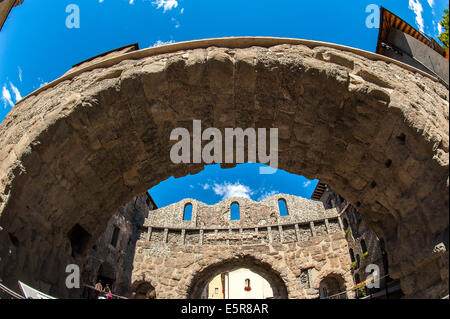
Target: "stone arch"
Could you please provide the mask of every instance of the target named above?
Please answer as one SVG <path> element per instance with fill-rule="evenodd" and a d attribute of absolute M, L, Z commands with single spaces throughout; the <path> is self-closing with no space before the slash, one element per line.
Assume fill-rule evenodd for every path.
<path fill-rule="evenodd" d="M 85 251 L 72 257 L 68 233 L 77 224 L 86 231 L 87 247 L 95 242 L 112 214 L 119 206 L 170 176 L 180 177 L 202 171 L 203 164 L 173 164 L 170 160 L 170 131 L 178 127 L 192 128 L 192 118 L 200 119 L 205 127 L 217 127 L 223 132 L 226 127 L 257 128 L 279 127 L 279 168 L 326 182 L 358 208 L 372 230 L 385 239 L 392 278 L 401 278 L 402 289 L 406 296 L 440 296 L 448 294 L 448 251 L 443 242 L 448 242 L 448 90 L 434 79 L 417 70 L 376 54 L 335 45 L 294 39 L 238 38 L 197 41 L 138 51 L 109 59 L 69 73 L 20 101 L 0 126 L 0 278 L 14 288 L 18 279 L 26 278 L 31 284 L 41 281 L 51 283 L 53 292 L 63 297 L 70 293 L 64 287 L 64 280 L 54 273 L 64 274 L 65 264 L 82 263 Z M 14 256 L 9 254 L 10 246 L 19 246 Z M 34 262 L 26 262 L 31 255 Z"/>
<path fill-rule="evenodd" d="M 320 280 L 319 290 L 319 294 L 320 298 L 325 299 L 347 299 L 347 294 L 343 277 L 339 275 L 335 274 L 330 274 Z"/>
<path fill-rule="evenodd" d="M 131 287 L 131 293 L 130 298 L 135 299 L 156 299 L 157 297 L 156 291 L 152 284 L 151 283 L 147 281 L 141 280 L 142 281 L 137 281 L 132 284 Z"/>
<path fill-rule="evenodd" d="M 351 273 L 343 271 L 343 270 L 335 268 L 336 269 L 329 270 L 318 274 L 313 281 L 312 288 L 317 289 L 318 297 L 321 298 L 321 293 L 320 288 L 322 284 L 328 281 L 335 284 L 338 283 L 338 285 L 333 285 L 333 289 L 338 288 L 339 291 L 333 293 L 329 293 L 329 295 L 345 292 L 345 294 L 339 295 L 336 299 L 345 299 L 354 297 L 354 291 L 350 290 L 354 287 L 354 279 Z"/>
<path fill-rule="evenodd" d="M 116 280 L 116 274 L 117 272 L 115 268 L 108 262 L 104 262 L 102 263 L 101 263 L 97 272 L 97 275 L 96 282 L 101 281 L 104 288 L 107 284 L 109 284 L 110 288 L 113 288 L 113 286 Z"/>
<path fill-rule="evenodd" d="M 268 281 L 272 288 L 275 299 L 288 299 L 288 292 L 287 285 L 282 278 L 280 273 L 272 267 L 269 263 L 259 260 L 252 256 L 246 255 L 244 256 L 239 256 L 211 264 L 196 272 L 192 277 L 188 286 L 186 297 L 190 299 L 199 299 L 205 286 L 217 275 L 224 272 L 230 272 L 242 268 L 246 268 L 256 273 Z"/>

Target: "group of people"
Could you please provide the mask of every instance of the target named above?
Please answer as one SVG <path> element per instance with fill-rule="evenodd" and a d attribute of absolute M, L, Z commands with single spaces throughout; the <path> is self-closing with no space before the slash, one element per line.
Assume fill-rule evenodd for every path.
<path fill-rule="evenodd" d="M 97 299 L 112 299 L 112 292 L 110 287 L 108 283 L 104 288 L 101 281 L 99 280 L 95 286 L 96 298 Z"/>

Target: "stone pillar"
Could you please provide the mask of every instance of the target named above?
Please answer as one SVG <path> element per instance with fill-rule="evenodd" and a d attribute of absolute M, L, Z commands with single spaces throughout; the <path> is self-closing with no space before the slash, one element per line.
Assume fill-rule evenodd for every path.
<path fill-rule="evenodd" d="M 150 225 L 147 230 L 147 233 L 146 240 L 149 241 L 151 240 L 152 231 L 152 227 Z"/>
<path fill-rule="evenodd" d="M 280 239 L 281 244 L 284 240 L 283 235 L 283 229 L 282 225 L 278 225 L 279 234 L 280 238 Z"/>
<path fill-rule="evenodd" d="M 311 288 L 312 286 L 313 281 L 312 274 L 312 268 L 308 268 L 307 270 L 308 278 L 308 288 Z"/>
<path fill-rule="evenodd" d="M 200 231 L 200 245 L 203 245 L 203 238 L 204 232 L 202 228 Z"/>
<path fill-rule="evenodd" d="M 269 243 L 272 243 L 273 241 L 272 232 L 271 234 L 272 229 L 273 228 L 269 226 L 268 229 L 267 227 L 268 233 Z"/>
<path fill-rule="evenodd" d="M 330 234 L 330 230 L 329 223 L 328 219 L 325 219 L 325 223 L 327 234 Z"/>
<path fill-rule="evenodd" d="M 181 234 L 181 241 L 182 245 L 185 245 L 186 239 L 186 230 L 184 229 L 182 229 Z"/>
<path fill-rule="evenodd" d="M 343 223 L 341 217 L 342 216 L 338 216 L 338 220 L 339 226 L 342 231 L 344 231 L 344 228 Z"/>
<path fill-rule="evenodd" d="M 163 242 L 166 243 L 168 242 L 168 229 L 166 229 L 168 228 L 164 229 L 164 233 Z"/>
<path fill-rule="evenodd" d="M 299 225 L 297 224 L 294 225 L 295 229 L 295 230 L 297 242 L 300 241 L 300 234 Z"/>
<path fill-rule="evenodd" d="M 310 223 L 310 227 L 311 233 L 313 237 L 316 236 L 315 227 L 314 228 L 314 223 L 312 220 Z"/>

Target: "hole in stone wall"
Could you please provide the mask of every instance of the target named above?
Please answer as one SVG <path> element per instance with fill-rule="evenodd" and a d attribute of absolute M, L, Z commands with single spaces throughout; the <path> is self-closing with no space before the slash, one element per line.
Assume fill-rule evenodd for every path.
<path fill-rule="evenodd" d="M 356 206 L 359 207 L 361 206 L 361 204 L 358 200 L 358 202 L 356 202 Z"/>
<path fill-rule="evenodd" d="M 91 236 L 83 227 L 78 224 L 76 224 L 71 230 L 68 234 L 69 239 L 71 243 L 72 251 L 72 257 L 76 257 L 76 255 L 82 255 L 86 249 L 91 237 Z"/>
<path fill-rule="evenodd" d="M 114 228 L 112 237 L 111 241 L 111 245 L 115 247 L 117 246 L 118 241 L 120 232 L 120 228 L 116 227 L 118 226 L 113 226 Z"/>
<path fill-rule="evenodd" d="M 365 244 L 365 240 L 361 240 L 361 243 L 360 241 L 362 252 L 364 253 L 368 252 L 366 242 Z"/>
<path fill-rule="evenodd" d="M 389 159 L 385 162 L 385 166 L 388 168 L 390 168 L 392 164 L 392 160 L 390 159 Z"/>
<path fill-rule="evenodd" d="M 353 249 L 350 248 L 349 251 L 350 257 L 352 262 L 355 262 L 355 258 Z"/>
<path fill-rule="evenodd" d="M 375 181 L 372 181 L 371 186 L 372 189 L 376 187 L 376 185 L 377 185 Z"/>
<path fill-rule="evenodd" d="M 403 145 L 404 145 L 406 141 L 406 135 L 403 133 L 401 133 L 401 134 L 396 137 L 396 138 L 402 146 Z"/>
<path fill-rule="evenodd" d="M 343 224 L 344 230 L 346 230 L 350 227 L 349 226 L 348 222 L 346 218 L 343 219 Z"/>
<path fill-rule="evenodd" d="M 20 244 L 19 240 L 14 235 L 10 233 L 8 233 L 10 240 L 15 247 L 18 247 Z"/>

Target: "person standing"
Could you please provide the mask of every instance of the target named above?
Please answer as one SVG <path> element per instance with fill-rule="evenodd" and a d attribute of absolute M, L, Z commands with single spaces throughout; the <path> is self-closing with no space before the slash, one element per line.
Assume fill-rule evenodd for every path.
<path fill-rule="evenodd" d="M 102 283 L 99 279 L 98 281 L 94 288 L 95 290 L 95 299 L 98 299 L 100 294 L 103 292 L 103 288 Z"/>
<path fill-rule="evenodd" d="M 108 299 L 112 299 L 112 292 L 109 286 L 109 284 L 106 284 L 106 286 L 104 292 L 107 298 Z"/>

